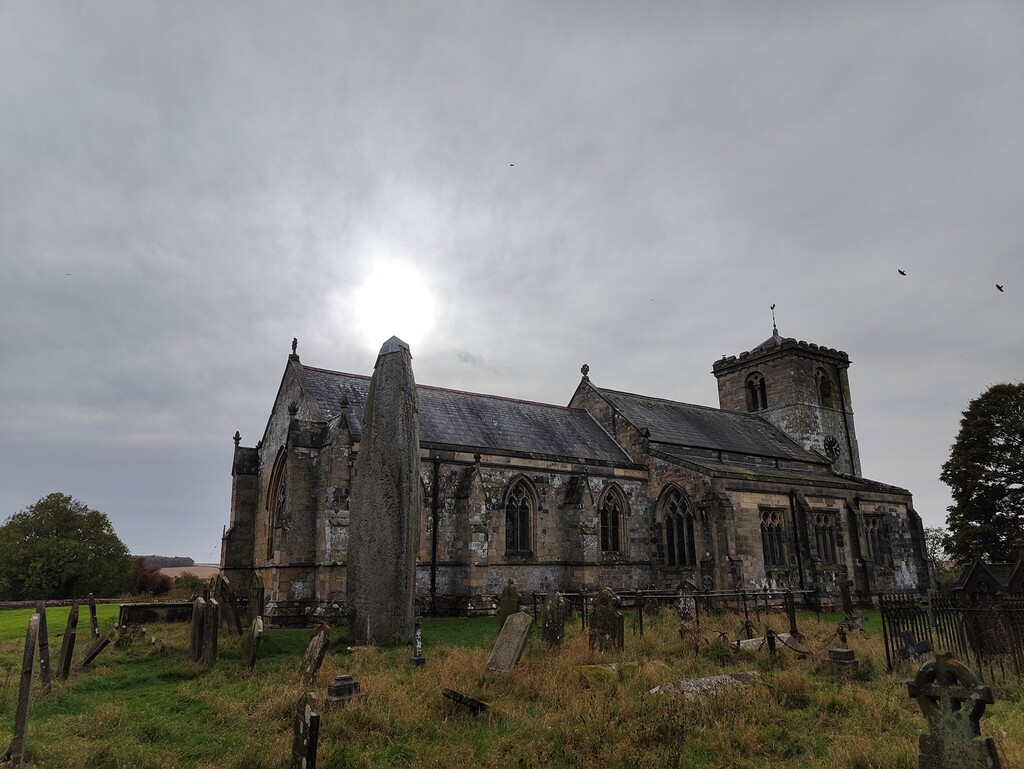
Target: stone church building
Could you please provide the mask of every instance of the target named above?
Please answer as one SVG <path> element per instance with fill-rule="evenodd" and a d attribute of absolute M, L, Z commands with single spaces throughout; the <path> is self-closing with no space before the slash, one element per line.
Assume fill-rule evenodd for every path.
<path fill-rule="evenodd" d="M 772 336 L 749 351 L 714 362 L 720 405 L 719 409 L 608 389 L 590 379 L 587 365 L 567 407 L 418 385 L 422 506 L 416 587 L 420 611 L 472 613 L 486 609 L 510 576 L 526 591 L 675 588 L 682 585 L 714 590 L 780 588 L 813 589 L 832 594 L 848 579 L 862 601 L 881 591 L 928 588 L 922 523 L 908 490 L 862 477 L 847 371 L 848 353 L 781 336 L 774 328 Z M 246 448 L 235 435 L 230 526 L 222 537 L 222 572 L 238 586 L 256 577 L 264 584 L 269 619 L 279 624 L 301 623 L 313 615 L 337 620 L 344 617 L 352 473 L 360 442 L 369 377 L 306 366 L 293 346 L 262 440 Z"/>

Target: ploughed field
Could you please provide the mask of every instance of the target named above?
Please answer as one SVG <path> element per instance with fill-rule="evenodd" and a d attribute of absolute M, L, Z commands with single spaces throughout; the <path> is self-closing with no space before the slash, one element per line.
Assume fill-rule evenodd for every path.
<path fill-rule="evenodd" d="M 322 701 L 335 675 L 354 675 L 368 700 L 322 713 L 317 767 L 591 767 L 846 767 L 906 769 L 917 768 L 917 736 L 927 725 L 904 683 L 915 667 L 887 675 L 878 614 L 869 614 L 865 633 L 850 632 L 848 643 L 860 664 L 836 672 L 824 659 L 827 648 L 840 645 L 834 633 L 842 615 L 799 615 L 805 659 L 782 647 L 773 659 L 767 649 L 734 651 L 716 637 L 718 629 L 735 639 L 742 619 L 728 614 L 703 618 L 704 640 L 696 647 L 692 637 L 681 638 L 674 610 L 646 618 L 642 637 L 627 613 L 623 653 L 591 653 L 577 615 L 569 620 L 563 645 L 548 649 L 535 626 L 518 667 L 506 673 L 483 673 L 498 630 L 496 618 L 423 619 L 423 668 L 408 664 L 412 649 L 349 648 L 343 630 L 337 630 L 313 687 L 303 686 L 298 669 L 312 630 L 267 630 L 254 671 L 244 668 L 241 639 L 220 632 L 218 662 L 208 671 L 188 659 L 189 624 L 159 624 L 146 627 L 146 640 L 106 648 L 87 670 L 74 669 L 68 681 L 54 680 L 50 695 L 40 692 L 37 657 L 25 752 L 25 766 L 67 769 L 189 767 L 227 769 L 281 768 L 290 766 L 296 702 L 309 689 Z M 0 740 L 8 740 L 14 724 L 28 609 L 0 612 Z M 981 723 L 983 734 L 996 738 L 1006 766 L 1024 766 L 1024 685 L 1014 683 L 1001 687 Z M 749 670 L 759 671 L 762 683 L 694 698 L 648 694 L 651 688 L 676 681 Z M 55 672 L 68 609 L 47 608 L 51 669 Z M 489 713 L 479 716 L 440 695 L 445 687 L 490 704 Z M 78 627 L 75 666 L 90 643 L 88 608 L 83 606 Z M 101 633 L 114 627 L 118 606 L 98 606 Z M 154 656 L 149 636 L 164 639 L 166 651 Z M 772 616 L 774 630 L 786 628 Z M 585 667 L 614 662 L 618 667 Z"/>

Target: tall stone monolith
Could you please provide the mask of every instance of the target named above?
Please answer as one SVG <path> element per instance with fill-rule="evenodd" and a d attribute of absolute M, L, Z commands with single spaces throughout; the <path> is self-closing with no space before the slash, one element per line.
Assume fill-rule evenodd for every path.
<path fill-rule="evenodd" d="M 347 566 L 347 594 L 351 637 L 361 642 L 394 645 L 411 643 L 414 632 L 414 604 L 415 558 L 418 545 L 420 505 L 418 404 L 409 346 L 393 336 L 381 347 L 370 383 L 350 498 L 350 518 Z"/>

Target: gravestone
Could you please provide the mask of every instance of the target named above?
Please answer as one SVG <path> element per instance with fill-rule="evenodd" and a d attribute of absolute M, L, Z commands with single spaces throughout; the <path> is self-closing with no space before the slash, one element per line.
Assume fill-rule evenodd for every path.
<path fill-rule="evenodd" d="M 620 601 L 614 592 L 607 588 L 602 588 L 594 599 L 594 608 L 590 618 L 589 644 L 592 651 L 596 646 L 601 652 L 620 651 L 624 650 L 624 616 L 616 610 Z"/>
<path fill-rule="evenodd" d="M 75 600 L 71 605 L 60 651 L 58 675 L 61 680 L 66 680 L 70 674 L 77 631 L 77 627 L 79 614 L 79 603 Z"/>
<path fill-rule="evenodd" d="M 203 628 L 205 616 L 205 607 L 206 601 L 202 598 L 197 598 L 193 603 L 190 637 L 189 658 L 192 662 L 198 662 L 202 659 L 203 639 Z"/>
<path fill-rule="evenodd" d="M 320 716 L 313 708 L 313 704 L 316 700 L 314 692 L 307 692 L 299 700 L 296 711 L 293 726 L 293 738 L 292 757 L 290 769 L 315 769 L 316 763 L 319 730 Z"/>
<path fill-rule="evenodd" d="M 902 639 L 904 642 L 904 647 L 898 650 L 898 655 L 901 660 L 912 659 L 917 660 L 926 653 L 932 651 L 932 645 L 930 641 L 926 640 L 918 642 L 914 633 L 910 630 L 902 632 Z"/>
<path fill-rule="evenodd" d="M 263 638 L 264 629 L 262 617 L 257 616 L 254 620 L 250 622 L 247 632 L 243 641 L 243 658 L 248 669 L 252 670 L 256 662 L 258 650 Z"/>
<path fill-rule="evenodd" d="M 929 731 L 919 736 L 919 769 L 998 769 L 1001 765 L 993 739 L 980 737 L 979 721 L 987 705 L 993 703 L 992 693 L 970 669 L 952 657 L 950 653 L 942 652 L 920 667 L 913 681 L 908 682 L 908 695 L 916 700 L 928 724 Z"/>
<path fill-rule="evenodd" d="M 795 597 L 792 592 L 787 590 L 784 596 L 784 608 L 789 624 L 789 634 L 794 637 L 799 639 L 800 635 L 797 626 L 797 618 Z"/>
<path fill-rule="evenodd" d="M 660 695 L 675 695 L 687 698 L 706 698 L 732 689 L 743 688 L 759 684 L 764 680 L 758 671 L 740 672 L 682 681 L 661 685 L 650 690 L 647 694 Z"/>
<path fill-rule="evenodd" d="M 474 716 L 478 716 L 487 712 L 490 706 L 487 703 L 476 699 L 452 689 L 442 688 L 442 695 L 446 698 L 468 709 Z"/>
<path fill-rule="evenodd" d="M 509 578 L 506 585 L 499 594 L 498 599 L 497 619 L 499 628 L 503 626 L 507 617 L 519 612 L 521 595 L 517 584 L 513 578 Z"/>
<path fill-rule="evenodd" d="M 241 624 L 235 594 L 228 579 L 219 574 L 216 579 L 216 596 L 221 608 L 221 616 L 223 625 L 229 636 L 241 636 Z"/>
<path fill-rule="evenodd" d="M 350 613 L 350 638 L 361 644 L 399 645 L 409 643 L 413 636 L 416 553 L 419 541 L 420 497 L 418 401 L 408 345 L 393 336 L 381 347 L 369 385 L 360 448 L 355 462 L 350 501 L 350 516 L 347 573 L 347 594 Z"/>
<path fill-rule="evenodd" d="M 524 612 L 517 612 L 509 617 L 504 623 L 490 655 L 486 668 L 490 672 L 501 672 L 513 669 L 518 662 L 526 645 L 533 622 L 532 616 Z"/>
<path fill-rule="evenodd" d="M 564 639 L 567 614 L 567 603 L 564 597 L 556 591 L 548 593 L 542 606 L 541 619 L 541 627 L 542 637 L 549 646 L 560 645 Z"/>
<path fill-rule="evenodd" d="M 262 580 L 257 572 L 254 571 L 249 581 L 248 590 L 248 595 L 247 618 L 250 625 L 256 617 L 262 617 L 264 612 L 265 589 Z"/>
<path fill-rule="evenodd" d="M 81 663 L 83 669 L 88 667 L 111 642 L 117 630 L 112 630 L 101 638 L 97 640 L 86 650 Z"/>
<path fill-rule="evenodd" d="M 423 656 L 422 651 L 422 637 L 420 619 L 417 615 L 415 622 L 415 629 L 413 643 L 413 653 L 409 663 L 415 667 L 421 667 L 426 664 L 426 660 Z"/>
<path fill-rule="evenodd" d="M 220 624 L 220 614 L 221 610 L 219 602 L 212 598 L 204 605 L 204 612 L 202 634 L 201 662 L 204 667 L 212 667 L 216 662 L 218 651 L 218 639 Z"/>
<path fill-rule="evenodd" d="M 311 638 L 307 646 L 300 668 L 303 680 L 306 685 L 313 684 L 322 663 L 331 639 L 332 628 L 326 624 L 321 624 Z"/>
<path fill-rule="evenodd" d="M 343 706 L 351 702 L 358 703 L 365 703 L 368 697 L 367 693 L 360 692 L 360 683 L 350 675 L 336 676 L 332 683 L 328 685 L 328 692 L 323 705 L 324 711 Z"/>
<path fill-rule="evenodd" d="M 50 661 L 45 601 L 39 601 L 37 605 L 36 613 L 40 616 L 38 639 L 40 678 L 41 690 L 43 694 L 49 694 L 51 690 L 51 682 Z"/>
<path fill-rule="evenodd" d="M 95 599 L 94 594 L 90 593 L 88 597 L 91 630 L 93 638 L 100 638 Z"/>
<path fill-rule="evenodd" d="M 27 729 L 34 658 L 35 651 L 38 641 L 40 618 L 38 614 L 33 614 L 30 618 L 25 643 L 17 707 L 16 708 L 14 734 L 11 742 L 7 750 L 0 759 L 11 767 L 21 767 L 22 763 Z"/>

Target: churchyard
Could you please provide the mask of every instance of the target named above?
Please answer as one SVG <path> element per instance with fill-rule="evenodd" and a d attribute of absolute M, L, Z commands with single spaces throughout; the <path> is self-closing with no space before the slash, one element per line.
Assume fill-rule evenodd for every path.
<path fill-rule="evenodd" d="M 87 607 L 83 604 L 73 665 L 66 681 L 55 675 L 69 609 L 47 607 L 52 691 L 43 694 L 36 658 L 24 746 L 24 766 L 103 769 L 116 767 L 281 768 L 292 766 L 297 704 L 308 691 L 310 712 L 318 716 L 316 766 L 323 768 L 395 766 L 454 767 L 580 766 L 843 767 L 916 769 L 919 737 L 928 725 L 905 683 L 931 655 L 905 662 L 888 675 L 878 613 L 867 613 L 863 631 L 848 627 L 844 645 L 838 642 L 842 613 L 798 613 L 800 639 L 781 635 L 788 627 L 783 612 L 751 615 L 759 634 L 768 626 L 779 632 L 773 655 L 766 640 L 752 639 L 736 650 L 726 640 L 740 637 L 743 614 L 704 614 L 699 629 L 668 606 L 644 616 L 640 635 L 640 612 L 623 611 L 620 651 L 615 626 L 593 633 L 596 615 L 584 629 L 579 612 L 568 613 L 561 635 L 530 613 L 508 615 L 521 634 L 498 643 L 497 617 L 422 619 L 422 665 L 413 665 L 414 647 L 352 647 L 343 629 L 266 629 L 248 666 L 245 634 L 231 635 L 221 626 L 213 660 L 194 647 L 190 622 L 156 623 L 112 639 L 84 670 L 80 659 L 94 643 Z M 995 739 L 1004 767 L 1024 766 L 1024 685 L 1003 681 L 981 720 L 981 735 Z M 15 723 L 26 633 L 31 610 L 0 612 L 0 725 L 11 731 Z M 318 671 L 303 670 L 307 645 L 318 632 L 327 643 Z M 97 607 L 100 639 L 115 628 L 117 606 Z M 841 645 L 852 653 L 854 664 L 828 660 L 828 650 Z"/>

